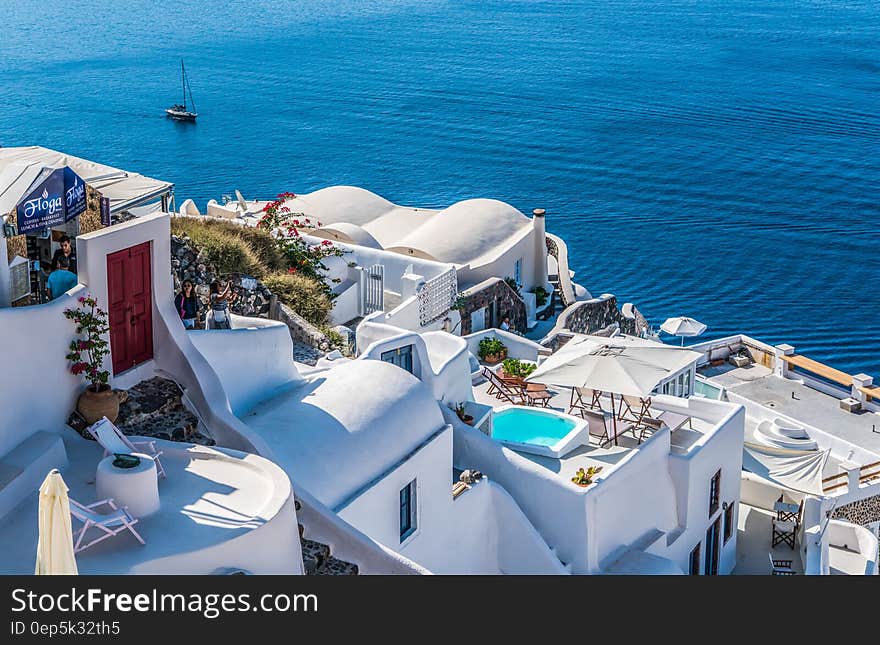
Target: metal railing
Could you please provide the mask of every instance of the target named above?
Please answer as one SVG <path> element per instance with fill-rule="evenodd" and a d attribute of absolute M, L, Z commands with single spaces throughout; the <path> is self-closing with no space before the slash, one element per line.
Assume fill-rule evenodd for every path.
<path fill-rule="evenodd" d="M 424 327 L 447 315 L 457 296 L 457 271 L 453 268 L 448 271 L 425 282 L 418 294 L 419 316 L 420 325 Z"/>

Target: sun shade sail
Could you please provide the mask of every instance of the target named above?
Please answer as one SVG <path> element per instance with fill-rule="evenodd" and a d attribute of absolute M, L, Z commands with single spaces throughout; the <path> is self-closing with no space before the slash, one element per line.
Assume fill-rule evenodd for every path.
<path fill-rule="evenodd" d="M 821 497 L 824 496 L 822 481 L 823 470 L 828 459 L 830 451 L 804 450 L 777 448 L 746 442 L 743 448 L 743 469 L 788 489 Z"/>

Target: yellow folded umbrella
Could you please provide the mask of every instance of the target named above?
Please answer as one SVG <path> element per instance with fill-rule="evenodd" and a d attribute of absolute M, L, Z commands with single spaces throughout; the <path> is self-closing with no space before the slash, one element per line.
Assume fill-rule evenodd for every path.
<path fill-rule="evenodd" d="M 77 575 L 78 573 L 74 552 L 69 501 L 67 492 L 68 488 L 57 469 L 53 469 L 46 477 L 39 490 L 39 539 L 36 558 L 35 575 Z"/>

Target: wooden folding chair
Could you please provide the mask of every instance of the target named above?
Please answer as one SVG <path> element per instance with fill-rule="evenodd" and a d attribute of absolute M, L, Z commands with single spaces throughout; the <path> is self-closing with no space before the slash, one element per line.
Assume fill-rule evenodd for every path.
<path fill-rule="evenodd" d="M 793 560 L 787 559 L 774 559 L 772 553 L 768 555 L 771 565 L 771 575 L 795 575 L 796 573 L 792 568 Z"/>
<path fill-rule="evenodd" d="M 772 521 L 772 528 L 771 547 L 774 547 L 781 543 L 785 543 L 793 549 L 796 548 L 797 522 L 790 520 L 781 521 L 774 518 Z"/>
<path fill-rule="evenodd" d="M 491 386 L 487 390 L 487 394 L 493 394 L 498 400 L 505 400 L 514 405 L 519 405 L 524 403 L 523 388 L 517 388 L 515 389 L 500 379 L 496 373 L 484 365 L 481 372 Z"/>
<path fill-rule="evenodd" d="M 572 387 L 570 403 L 568 414 L 578 414 L 584 416 L 580 413 L 584 410 L 601 410 L 600 400 L 601 392 L 591 388 Z"/>

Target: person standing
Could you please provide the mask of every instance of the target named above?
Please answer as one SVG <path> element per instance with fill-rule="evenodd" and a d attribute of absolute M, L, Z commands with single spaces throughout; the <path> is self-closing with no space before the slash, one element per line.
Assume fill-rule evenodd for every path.
<path fill-rule="evenodd" d="M 190 280 L 184 280 L 181 292 L 175 297 L 175 306 L 181 318 L 186 329 L 195 329 L 198 319 L 200 308 L 200 304 L 199 299 L 195 292 L 193 284 Z"/>
<path fill-rule="evenodd" d="M 215 329 L 231 329 L 229 309 L 229 304 L 235 301 L 237 295 L 231 292 L 231 286 L 228 282 L 221 288 L 219 282 L 215 280 L 210 285 L 210 300 L 212 325 L 209 320 L 205 323 Z"/>
<path fill-rule="evenodd" d="M 53 256 L 51 267 L 53 271 L 57 269 L 59 260 L 62 256 L 68 259 L 68 271 L 74 274 L 78 274 L 77 267 L 77 263 L 76 252 L 70 237 L 66 235 L 62 235 L 59 241 L 61 247 L 56 250 Z"/>
<path fill-rule="evenodd" d="M 50 300 L 54 300 L 78 284 L 77 276 L 69 270 L 69 261 L 67 257 L 61 256 L 58 260 L 57 267 L 50 275 L 47 281 L 47 288 L 49 292 Z"/>

